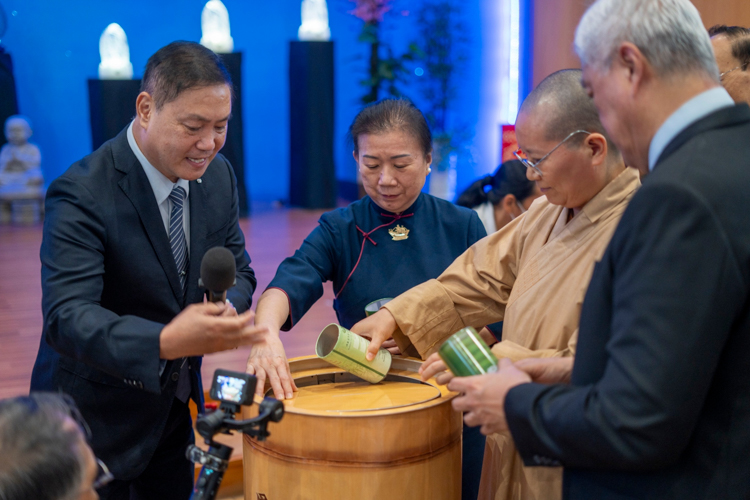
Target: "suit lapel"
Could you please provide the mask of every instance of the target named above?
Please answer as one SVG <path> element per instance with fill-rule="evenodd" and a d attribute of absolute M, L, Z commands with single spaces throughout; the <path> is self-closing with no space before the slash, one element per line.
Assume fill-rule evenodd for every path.
<path fill-rule="evenodd" d="M 178 303 L 183 304 L 183 293 L 170 244 L 154 194 L 145 172 L 130 148 L 127 140 L 126 129 L 115 140 L 113 147 L 114 164 L 116 169 L 125 174 L 118 182 L 119 187 L 132 203 L 138 214 L 147 236 L 166 275 Z"/>
<path fill-rule="evenodd" d="M 200 266 L 205 250 L 205 238 L 208 232 L 208 198 L 203 182 L 190 181 L 189 190 L 190 234 L 190 243 L 189 262 L 186 279 L 186 291 L 182 308 L 187 304 L 202 303 L 204 290 L 197 285 L 200 275 Z M 191 368 L 191 397 L 197 404 L 199 413 L 205 413 L 200 370 L 201 364 L 201 357 L 191 357 L 189 361 Z"/>
<path fill-rule="evenodd" d="M 655 163 L 654 168 L 669 157 L 673 153 L 694 137 L 704 132 L 715 129 L 732 126 L 745 122 L 750 121 L 750 110 L 746 104 L 742 104 L 720 109 L 697 121 L 689 126 L 681 132 L 668 144 Z"/>
<path fill-rule="evenodd" d="M 189 193 L 190 207 L 190 257 L 189 266 L 187 274 L 187 292 L 185 297 L 186 303 L 201 302 L 202 289 L 198 288 L 198 280 L 200 276 L 200 266 L 202 258 L 205 252 L 205 238 L 207 235 L 207 215 L 208 210 L 207 206 L 208 202 L 207 195 L 202 183 L 191 181 Z"/>

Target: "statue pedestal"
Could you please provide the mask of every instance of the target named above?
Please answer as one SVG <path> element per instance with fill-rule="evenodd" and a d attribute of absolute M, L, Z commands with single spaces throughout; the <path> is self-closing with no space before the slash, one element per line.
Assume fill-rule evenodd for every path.
<path fill-rule="evenodd" d="M 289 67 L 290 89 L 290 180 L 289 197 L 291 205 L 310 209 L 331 208 L 335 207 L 336 197 L 336 183 L 333 153 L 334 113 L 334 85 L 333 42 L 305 42 L 291 41 L 290 46 L 290 62 Z"/>
<path fill-rule="evenodd" d="M 0 100 L 0 124 L 4 124 L 9 117 L 19 113 L 17 101 L 16 88 L 13 70 L 12 60 L 10 55 L 0 46 L 0 96 L 3 96 Z M 3 134 L 0 134 L 0 147 L 7 142 Z"/>
<path fill-rule="evenodd" d="M 218 54 L 221 58 L 229 73 L 233 83 L 234 91 L 234 99 L 232 105 L 232 117 L 228 123 L 226 141 L 220 153 L 226 157 L 234 169 L 237 180 L 239 211 L 240 217 L 245 217 L 249 215 L 249 197 L 246 189 L 243 132 L 242 89 L 242 52 Z"/>
<path fill-rule="evenodd" d="M 141 80 L 111 80 L 89 79 L 88 82 L 91 130 L 92 140 L 92 151 L 96 150 L 105 142 L 115 137 L 132 120 L 136 113 L 135 108 L 136 99 L 140 91 Z"/>
<path fill-rule="evenodd" d="M 12 224 L 15 225 L 31 225 L 39 223 L 43 216 L 45 191 L 43 187 L 13 188 L 6 187 L 0 189 L 0 225 Z"/>

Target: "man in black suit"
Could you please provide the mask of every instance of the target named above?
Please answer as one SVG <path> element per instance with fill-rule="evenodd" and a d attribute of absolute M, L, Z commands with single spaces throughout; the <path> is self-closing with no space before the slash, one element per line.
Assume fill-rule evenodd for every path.
<path fill-rule="evenodd" d="M 469 412 L 465 421 L 487 433 L 509 428 L 527 465 L 564 465 L 563 498 L 625 499 L 750 498 L 750 223 L 750 110 L 746 104 L 736 105 L 722 87 L 708 36 L 694 6 L 687 0 L 598 0 L 587 10 L 576 32 L 576 49 L 582 61 L 584 86 L 593 97 L 604 125 L 628 163 L 648 175 L 625 212 L 605 254 L 595 268 L 582 309 L 575 365 L 567 360 L 531 360 L 515 365 L 503 359 L 497 374 L 454 379 L 448 387 L 466 394 L 453 402 L 456 409 Z"/>
<path fill-rule="evenodd" d="M 196 43 L 175 42 L 155 52 L 147 64 L 133 122 L 118 136 L 72 166 L 50 185 L 47 195 L 44 234 L 41 250 L 44 328 L 30 389 L 61 391 L 72 395 L 92 431 L 94 452 L 109 466 L 116 479 L 101 492 L 106 499 L 188 499 L 192 490 L 193 466 L 185 457 L 186 446 L 194 440 L 187 400 L 192 397 L 202 411 L 201 355 L 249 344 L 263 331 L 253 326 L 249 309 L 256 282 L 238 223 L 238 199 L 235 176 L 229 163 L 218 152 L 224 144 L 232 97 L 230 77 L 217 55 Z M 203 253 L 213 246 L 225 246 L 235 255 L 236 286 L 228 291 L 228 304 L 203 303 L 203 291 L 197 286 Z"/>

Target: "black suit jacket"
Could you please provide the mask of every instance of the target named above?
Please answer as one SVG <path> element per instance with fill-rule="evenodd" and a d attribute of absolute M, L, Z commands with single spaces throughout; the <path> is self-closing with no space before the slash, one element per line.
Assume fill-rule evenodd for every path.
<path fill-rule="evenodd" d="M 522 385 L 510 390 L 505 405 L 509 425 L 518 449 L 527 464 L 564 464 L 564 498 L 623 499 L 750 499 L 750 109 L 744 105 L 719 110 L 688 127 L 670 143 L 628 207 L 601 261 L 597 264 L 582 309 L 577 352 L 571 386 Z"/>
<path fill-rule="evenodd" d="M 46 213 L 41 251 L 44 330 L 32 377 L 31 390 L 63 391 L 73 396 L 92 431 L 94 453 L 108 465 L 118 479 L 130 479 L 141 473 L 153 454 L 169 414 L 177 384 L 172 374 L 180 372 L 177 360 L 168 362 L 163 375 L 159 376 L 159 333 L 187 304 L 201 302 L 204 293 L 198 286 L 201 259 L 208 248 L 225 245 L 236 256 L 237 284 L 227 295 L 240 313 L 249 308 L 256 283 L 238 223 L 238 199 L 235 176 L 229 163 L 219 154 L 208 167 L 200 182 L 190 181 L 190 244 L 187 288 L 184 297 L 166 231 L 148 178 L 129 146 L 125 130 L 90 155 L 74 164 L 49 186 L 45 205 Z M 189 358 L 193 398 L 202 410 L 201 357 Z"/>

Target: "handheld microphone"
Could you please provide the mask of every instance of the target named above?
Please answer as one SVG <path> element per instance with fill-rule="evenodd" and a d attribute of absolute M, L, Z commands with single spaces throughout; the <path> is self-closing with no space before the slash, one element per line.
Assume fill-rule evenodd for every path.
<path fill-rule="evenodd" d="M 206 289 L 206 293 L 209 301 L 214 302 L 225 302 L 226 298 L 226 291 L 236 284 L 236 264 L 233 253 L 224 247 L 213 247 L 205 253 L 201 262 L 199 285 Z"/>

